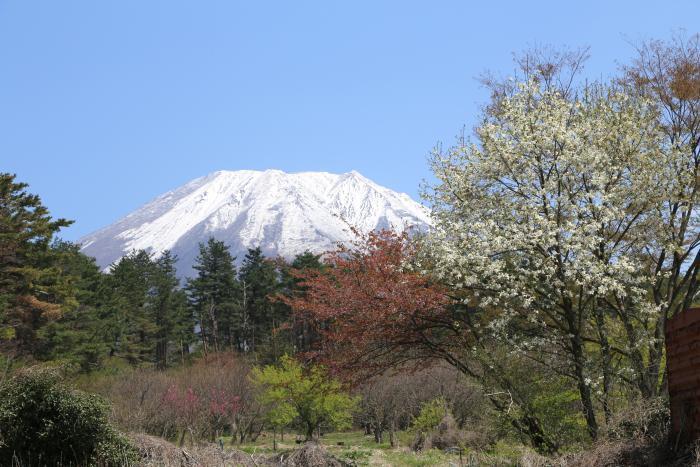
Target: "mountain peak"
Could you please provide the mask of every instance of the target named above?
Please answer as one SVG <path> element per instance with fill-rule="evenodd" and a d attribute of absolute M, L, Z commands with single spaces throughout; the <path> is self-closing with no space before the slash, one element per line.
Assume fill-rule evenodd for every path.
<path fill-rule="evenodd" d="M 144 249 L 158 256 L 165 250 L 170 250 L 179 257 L 178 270 L 181 276 L 189 276 L 192 272 L 191 267 L 198 252 L 198 244 L 213 236 L 230 246 L 232 254 L 242 259 L 248 248 L 260 246 L 267 256 L 281 256 L 289 259 L 306 250 L 322 254 L 341 242 L 348 242 L 354 238 L 348 226 L 353 226 L 364 232 L 384 228 L 402 229 L 407 226 L 424 230 L 431 224 L 427 210 L 406 195 L 378 185 L 354 170 L 341 175 L 324 172 L 285 173 L 279 169 L 263 170 L 218 171 L 193 180 L 174 190 L 167 192 L 116 222 L 80 240 L 83 252 L 95 257 L 101 267 L 106 268 L 131 250 Z"/>

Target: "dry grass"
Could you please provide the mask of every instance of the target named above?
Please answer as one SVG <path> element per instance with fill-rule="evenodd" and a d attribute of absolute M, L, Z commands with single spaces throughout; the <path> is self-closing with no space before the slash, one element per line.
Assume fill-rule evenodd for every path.
<path fill-rule="evenodd" d="M 141 457 L 140 465 L 148 467 L 165 467 L 178 466 L 185 467 L 241 466 L 250 467 L 264 464 L 265 460 L 237 450 L 228 449 L 224 450 L 213 444 L 180 448 L 169 442 L 160 438 L 143 434 L 130 434 L 130 438 L 136 447 Z"/>
<path fill-rule="evenodd" d="M 288 451 L 277 455 L 261 454 L 255 455 L 232 449 L 222 449 L 214 444 L 205 444 L 183 448 L 177 446 L 161 438 L 143 434 L 129 434 L 130 438 L 136 447 L 141 458 L 139 465 L 150 467 L 202 467 L 233 466 L 252 467 L 263 466 L 298 467 L 345 467 L 351 465 L 336 458 L 318 443 L 307 443 L 299 449 Z"/>
<path fill-rule="evenodd" d="M 281 456 L 278 460 L 280 466 L 289 467 L 343 467 L 351 465 L 336 458 L 327 451 L 324 447 L 317 443 L 312 442 L 308 442 L 301 448 L 294 451 L 290 454 L 285 456 Z"/>

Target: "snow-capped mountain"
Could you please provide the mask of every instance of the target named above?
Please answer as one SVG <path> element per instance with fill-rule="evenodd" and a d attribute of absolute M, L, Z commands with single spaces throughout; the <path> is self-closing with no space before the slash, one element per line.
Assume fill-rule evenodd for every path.
<path fill-rule="evenodd" d="M 139 209 L 114 223 L 81 239 L 82 251 L 95 258 L 101 267 L 105 268 L 133 249 L 144 249 L 157 255 L 167 248 L 179 257 L 178 270 L 181 276 L 191 276 L 191 267 L 198 252 L 198 244 L 212 237 L 224 241 L 231 249 L 231 253 L 242 259 L 248 248 L 260 246 L 268 257 L 282 256 L 288 259 L 307 250 L 318 253 L 332 249 L 337 243 L 353 240 L 350 225 L 366 232 L 374 229 L 389 228 L 402 229 L 406 226 L 424 231 L 431 223 L 428 211 L 408 196 L 380 186 L 354 171 L 340 175 L 322 172 L 285 173 L 279 170 L 243 171 L 220 171 L 194 180 L 181 187 L 160 196 Z"/>

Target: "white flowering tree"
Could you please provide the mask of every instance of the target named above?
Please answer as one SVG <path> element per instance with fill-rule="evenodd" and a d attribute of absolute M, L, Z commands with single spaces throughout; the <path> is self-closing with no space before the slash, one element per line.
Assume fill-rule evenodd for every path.
<path fill-rule="evenodd" d="M 478 144 L 464 143 L 433 157 L 433 171 L 439 181 L 430 193 L 438 228 L 426 242 L 432 272 L 455 290 L 460 290 L 468 311 L 463 320 L 481 338 L 504 343 L 513 358 L 526 358 L 575 383 L 590 436 L 595 439 L 598 431 L 597 408 L 601 406 L 608 416 L 613 383 L 637 386 L 648 371 L 650 348 L 659 345 L 658 323 L 665 318 L 669 303 L 653 299 L 654 287 L 667 278 L 665 269 L 653 267 L 660 251 L 678 251 L 677 245 L 669 244 L 670 226 L 673 222 L 666 209 L 674 201 L 687 210 L 697 194 L 684 189 L 696 181 L 687 169 L 687 153 L 669 144 L 659 126 L 657 107 L 650 101 L 616 89 L 599 86 L 590 87 L 573 96 L 532 80 L 520 84 L 491 107 L 477 130 Z M 685 211 L 690 222 L 693 211 Z"/>

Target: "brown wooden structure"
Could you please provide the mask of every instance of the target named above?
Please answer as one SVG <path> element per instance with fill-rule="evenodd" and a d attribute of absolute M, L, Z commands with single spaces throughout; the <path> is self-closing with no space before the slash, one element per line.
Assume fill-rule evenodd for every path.
<path fill-rule="evenodd" d="M 700 438 L 700 308 L 690 308 L 675 316 L 666 323 L 665 337 L 667 357 L 668 387 L 669 391 L 672 425 L 675 444 L 687 442 Z"/>

